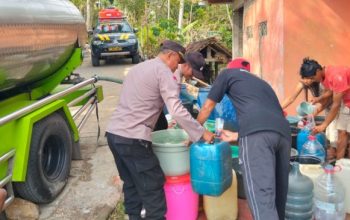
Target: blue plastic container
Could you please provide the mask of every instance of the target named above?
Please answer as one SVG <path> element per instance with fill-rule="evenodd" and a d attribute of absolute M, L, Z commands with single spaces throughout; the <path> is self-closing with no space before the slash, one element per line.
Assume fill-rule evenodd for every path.
<path fill-rule="evenodd" d="M 236 111 L 231 101 L 228 97 L 229 96 L 225 95 L 221 102 L 216 104 L 215 108 L 211 114 L 210 115 L 208 119 L 213 120 L 217 118 L 223 118 L 225 122 L 224 125 L 224 129 L 232 130 L 233 131 L 237 131 L 238 129 L 238 122 L 237 118 Z M 208 88 L 200 88 L 197 100 L 197 102 L 200 108 L 202 107 L 206 100 L 211 87 L 206 87 Z"/>
<path fill-rule="evenodd" d="M 297 150 L 300 155 L 301 151 L 301 150 L 303 146 L 308 140 L 308 138 L 310 134 L 310 130 L 304 129 L 303 129 L 299 131 L 297 135 Z M 326 137 L 324 133 L 318 133 L 317 135 L 316 133 L 316 138 L 319 143 L 324 147 L 324 148 L 326 152 Z"/>
<path fill-rule="evenodd" d="M 204 142 L 198 142 L 191 145 L 190 152 L 190 168 L 191 180 L 192 186 L 195 192 L 199 194 L 213 196 L 219 196 L 227 189 L 231 186 L 232 182 L 232 157 L 231 159 L 232 152 L 229 144 L 225 142 L 217 142 L 214 144 L 208 144 Z"/>
<path fill-rule="evenodd" d="M 182 102 L 187 103 L 189 102 L 192 103 L 197 99 L 191 95 L 187 92 L 186 86 L 185 84 L 181 84 L 180 96 L 180 100 L 181 98 Z"/>

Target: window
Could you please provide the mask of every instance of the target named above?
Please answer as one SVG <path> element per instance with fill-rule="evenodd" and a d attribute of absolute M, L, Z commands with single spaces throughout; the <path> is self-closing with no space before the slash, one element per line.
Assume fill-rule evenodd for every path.
<path fill-rule="evenodd" d="M 128 33 L 132 32 L 132 30 L 130 26 L 127 22 L 123 21 L 125 22 L 115 23 L 100 23 L 97 27 L 96 32 L 97 30 L 97 33 L 105 34 L 108 33 Z"/>
<path fill-rule="evenodd" d="M 253 30 L 252 26 L 247 26 L 246 31 L 247 40 L 248 39 L 253 38 L 253 31 L 251 30 Z"/>
<path fill-rule="evenodd" d="M 259 25 L 259 37 L 262 37 L 267 35 L 267 21 L 262 21 L 264 22 L 260 22 Z"/>

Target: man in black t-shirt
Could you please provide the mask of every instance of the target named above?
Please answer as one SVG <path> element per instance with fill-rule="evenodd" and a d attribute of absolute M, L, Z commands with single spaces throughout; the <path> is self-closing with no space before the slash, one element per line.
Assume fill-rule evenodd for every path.
<path fill-rule="evenodd" d="M 240 163 L 243 173 L 245 190 L 251 211 L 255 220 L 284 220 L 285 212 L 285 208 L 288 186 L 289 161 L 290 157 L 291 135 L 289 125 L 287 121 L 284 117 L 283 112 L 276 95 L 271 87 L 268 83 L 249 72 L 249 68 L 244 68 L 250 63 L 241 58 L 231 62 L 230 68 L 222 71 L 215 81 L 210 91 L 207 99 L 198 116 L 197 120 L 202 124 L 205 122 L 217 103 L 221 101 L 225 94 L 229 97 L 236 109 L 239 127 L 238 134 L 223 130 L 220 138 L 224 141 L 235 141 L 239 138 L 239 144 L 240 148 L 239 155 Z"/>

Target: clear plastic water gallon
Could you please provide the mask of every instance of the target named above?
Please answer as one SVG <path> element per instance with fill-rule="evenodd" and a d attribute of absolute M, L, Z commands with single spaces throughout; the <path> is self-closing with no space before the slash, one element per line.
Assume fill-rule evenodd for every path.
<path fill-rule="evenodd" d="M 309 140 L 308 137 L 309 137 L 311 133 L 309 129 L 302 129 L 298 132 L 297 137 L 297 148 L 299 155 L 301 152 L 301 150 L 304 144 Z M 315 135 L 317 140 L 323 147 L 324 148 L 326 148 L 326 141 L 327 141 L 326 137 L 324 133 L 319 133 Z"/>
<path fill-rule="evenodd" d="M 313 216 L 313 188 L 314 188 L 312 180 L 308 177 L 302 174 L 299 169 L 299 163 L 293 161 L 292 168 L 289 174 L 289 179 L 287 199 L 286 205 L 285 218 L 287 220 L 311 220 Z"/>
<path fill-rule="evenodd" d="M 317 220 L 345 220 L 345 191 L 344 187 L 338 178 L 334 174 L 337 170 L 338 166 L 334 167 L 331 165 L 327 165 L 324 169 L 324 173 L 316 179 L 316 183 L 314 189 L 315 218 Z"/>
<path fill-rule="evenodd" d="M 326 157 L 324 148 L 317 140 L 315 136 L 310 135 L 308 138 L 308 140 L 303 146 L 300 153 L 299 162 L 305 164 L 309 163 L 308 162 L 307 160 L 309 159 L 316 158 L 322 163 L 324 162 Z"/>

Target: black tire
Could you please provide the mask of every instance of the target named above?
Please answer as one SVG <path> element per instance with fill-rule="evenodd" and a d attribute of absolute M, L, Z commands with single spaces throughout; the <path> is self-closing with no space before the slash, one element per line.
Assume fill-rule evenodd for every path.
<path fill-rule="evenodd" d="M 138 64 L 140 62 L 140 58 L 139 54 L 136 54 L 132 56 L 132 64 Z"/>
<path fill-rule="evenodd" d="M 17 194 L 24 199 L 37 203 L 48 203 L 54 200 L 64 188 L 67 182 L 70 170 L 72 153 L 73 138 L 65 118 L 58 113 L 54 113 L 38 122 L 33 126 L 32 136 L 26 178 L 26 182 L 15 182 L 14 186 Z"/>
<path fill-rule="evenodd" d="M 99 66 L 100 66 L 100 60 L 98 56 L 91 55 L 91 60 L 92 64 L 94 67 Z"/>

